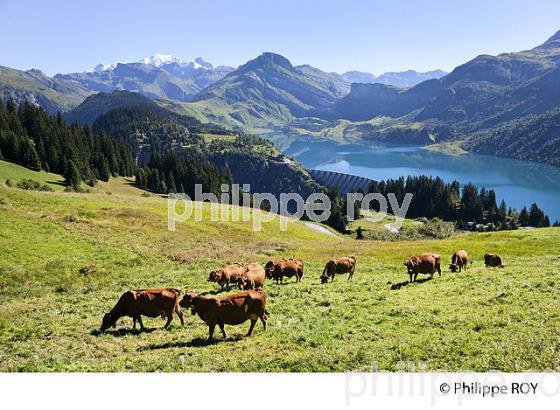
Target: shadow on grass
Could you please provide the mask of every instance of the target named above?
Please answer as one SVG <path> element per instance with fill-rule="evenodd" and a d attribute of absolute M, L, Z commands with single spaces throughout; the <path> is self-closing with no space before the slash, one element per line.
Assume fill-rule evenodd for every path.
<path fill-rule="evenodd" d="M 242 340 L 245 336 L 237 335 L 229 336 L 225 339 L 219 338 L 214 338 L 210 340 L 202 338 L 196 338 L 190 341 L 186 342 L 171 342 L 160 344 L 153 344 L 137 349 L 140 351 L 166 349 L 171 348 L 198 347 L 204 347 L 221 343 L 236 342 Z"/>
<path fill-rule="evenodd" d="M 394 284 L 391 286 L 391 290 L 396 290 L 401 289 L 401 288 L 415 283 L 417 284 L 421 284 L 431 280 L 433 279 L 429 277 L 426 278 L 418 279 L 414 282 L 405 281 L 398 283 Z"/>
<path fill-rule="evenodd" d="M 49 180 L 50 181 L 46 181 L 46 183 L 60 186 L 65 187 L 66 187 L 65 183 L 63 181 L 59 181 Z"/>
<path fill-rule="evenodd" d="M 219 295 L 219 294 L 233 290 L 237 290 L 235 289 L 231 289 L 223 288 L 225 289 L 220 289 L 208 291 L 202 292 L 198 294 L 203 296 L 206 295 Z"/>
<path fill-rule="evenodd" d="M 133 179 L 126 177 L 125 180 L 125 184 L 136 187 L 136 185 Z M 148 192 L 147 190 L 146 192 Z"/>
<path fill-rule="evenodd" d="M 104 333 L 97 329 L 90 332 L 90 334 L 94 336 L 98 336 L 102 334 L 112 335 L 113 336 L 120 337 L 133 334 L 134 335 L 139 335 L 143 333 L 151 333 L 157 329 L 155 328 L 145 328 L 141 331 L 137 329 L 135 330 L 132 328 L 122 328 L 115 330 L 109 330 Z"/>

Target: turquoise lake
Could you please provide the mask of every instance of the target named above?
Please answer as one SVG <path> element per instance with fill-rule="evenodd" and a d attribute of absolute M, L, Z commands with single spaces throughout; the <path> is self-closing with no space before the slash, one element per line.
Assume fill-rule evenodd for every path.
<path fill-rule="evenodd" d="M 346 144 L 310 137 L 284 137 L 276 135 L 270 138 L 283 151 L 303 164 L 306 168 L 333 171 L 366 177 L 377 180 L 392 179 L 414 175 L 440 176 L 446 183 L 456 180 L 463 184 L 470 182 L 495 191 L 498 201 L 505 200 L 508 206 L 520 209 L 524 206 L 529 207 L 534 201 L 550 217 L 551 221 L 560 220 L 560 168 L 537 163 L 479 154 L 452 155 L 429 151 L 417 146 L 370 143 L 350 143 Z"/>

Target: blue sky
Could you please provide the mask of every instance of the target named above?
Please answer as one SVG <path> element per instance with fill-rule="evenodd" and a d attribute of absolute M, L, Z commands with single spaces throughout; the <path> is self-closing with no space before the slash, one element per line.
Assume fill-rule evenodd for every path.
<path fill-rule="evenodd" d="M 437 68 L 448 70 L 480 54 L 494 54 L 531 48 L 543 42 L 560 29 L 560 0 L 521 1 L 517 0 L 421 1 L 386 0 L 358 1 L 353 0 L 291 1 L 216 0 L 182 1 L 119 1 L 0 0 L 0 64 L 21 69 L 38 68 L 49 74 L 87 70 L 99 63 L 135 61 L 158 52 L 170 54 L 189 60 L 199 56 L 213 63 L 237 66 L 265 51 L 277 52 L 287 57 L 295 64 L 310 64 L 326 71 L 360 70 L 375 73 L 413 69 L 424 71 Z"/>

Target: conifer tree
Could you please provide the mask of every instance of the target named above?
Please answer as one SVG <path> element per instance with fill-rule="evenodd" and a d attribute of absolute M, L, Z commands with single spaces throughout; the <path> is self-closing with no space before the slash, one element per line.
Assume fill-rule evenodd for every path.
<path fill-rule="evenodd" d="M 78 171 L 74 161 L 70 160 L 66 165 L 66 169 L 64 173 L 65 183 L 67 186 L 76 191 L 79 190 L 80 179 Z"/>

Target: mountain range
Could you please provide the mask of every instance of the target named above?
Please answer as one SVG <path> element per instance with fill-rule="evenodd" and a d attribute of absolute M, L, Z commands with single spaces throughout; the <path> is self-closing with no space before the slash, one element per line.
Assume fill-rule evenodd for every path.
<path fill-rule="evenodd" d="M 388 72 L 384 73 L 379 76 L 366 72 L 356 71 L 349 71 L 342 74 L 342 78 L 349 83 L 377 83 L 396 86 L 399 87 L 412 87 L 424 81 L 432 79 L 438 79 L 448 74 L 448 73 L 440 69 L 426 72 L 418 72 L 414 70 L 409 70 L 401 72 Z"/>
<path fill-rule="evenodd" d="M 156 54 L 135 62 L 107 64 L 99 64 L 90 71 L 62 74 L 57 74 L 52 78 L 37 70 L 22 71 L 0 66 L 0 99 L 14 98 L 17 102 L 25 100 L 39 104 L 49 112 L 67 111 L 75 107 L 90 94 L 98 92 L 111 92 L 117 90 L 125 90 L 137 92 L 153 99 L 165 99 L 182 102 L 192 101 L 197 94 L 235 70 L 235 68 L 223 65 L 215 66 L 199 57 L 190 62 L 166 54 Z M 302 72 L 311 77 L 315 77 L 319 83 L 327 81 L 327 88 L 332 83 L 345 94 L 349 92 L 351 82 L 379 82 L 403 87 L 413 85 L 422 80 L 441 76 L 441 70 L 421 74 L 411 70 L 400 73 L 385 73 L 378 77 L 368 73 L 352 72 L 341 74 L 324 72 L 308 65 L 303 65 L 298 67 Z"/>
<path fill-rule="evenodd" d="M 440 70 L 424 73 L 409 71 L 401 73 L 386 73 L 378 77 L 364 72 L 328 73 L 308 65 L 295 66 L 283 56 L 267 52 L 236 68 L 213 65 L 199 58 L 188 63 L 169 55 L 156 55 L 137 62 L 98 66 L 93 71 L 69 74 L 58 74 L 51 78 L 37 70 L 21 71 L 0 66 L 0 97 L 4 99 L 29 100 L 46 108 L 49 112 L 68 111 L 84 101 L 85 106 L 78 107 L 66 116 L 91 123 L 102 104 L 132 105 L 139 99 L 133 94 L 114 94 L 114 90 L 127 90 L 141 94 L 165 109 L 189 116 L 203 123 L 212 123 L 234 129 L 258 133 L 275 132 L 312 134 L 325 137 L 375 139 L 391 142 L 430 144 L 452 141 L 468 150 L 546 162 L 560 166 L 558 134 L 560 102 L 560 37 L 560 31 L 541 45 L 529 50 L 497 55 L 480 55 L 446 74 Z M 88 95 L 103 91 L 101 104 Z"/>
<path fill-rule="evenodd" d="M 560 165 L 558 139 L 560 98 L 560 31 L 544 43 L 530 50 L 501 54 L 497 56 L 481 55 L 458 67 L 442 78 L 429 80 L 407 89 L 378 84 L 353 84 L 349 94 L 336 102 L 330 109 L 315 113 L 318 117 L 335 122 L 330 127 L 336 127 L 342 120 L 345 125 L 336 130 L 348 138 L 372 138 L 395 142 L 429 143 L 433 142 L 458 141 L 467 149 L 482 153 L 502 155 Z"/>

